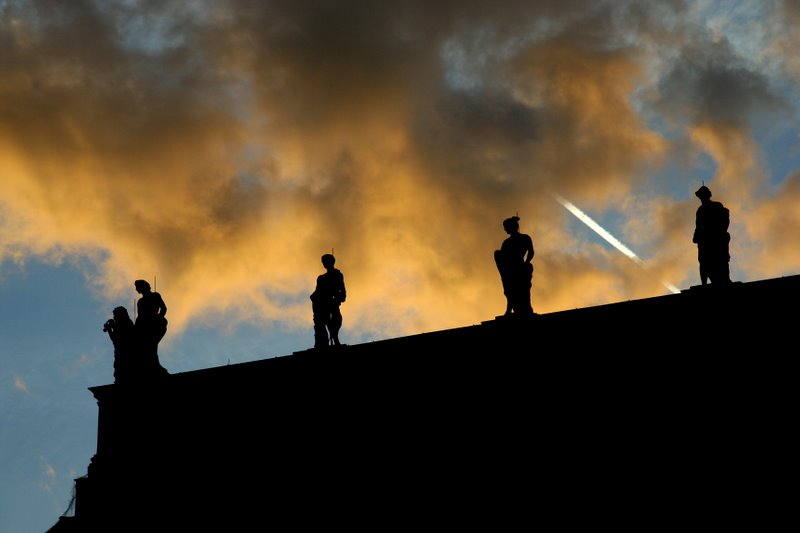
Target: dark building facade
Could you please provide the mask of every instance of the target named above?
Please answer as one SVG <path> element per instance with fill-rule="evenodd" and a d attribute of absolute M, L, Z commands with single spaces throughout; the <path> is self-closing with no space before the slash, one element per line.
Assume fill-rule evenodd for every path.
<path fill-rule="evenodd" d="M 800 295 L 800 276 L 691 288 L 678 294 L 539 315 L 526 319 L 497 318 L 472 326 L 331 349 L 309 350 L 271 359 L 175 374 L 145 383 L 102 385 L 89 389 L 98 401 L 98 441 L 86 475 L 77 479 L 74 515 L 61 517 L 49 532 L 182 531 L 259 531 L 331 528 L 369 530 L 473 527 L 493 531 L 541 526 L 563 529 L 586 525 L 628 527 L 718 527 L 725 521 L 764 528 L 788 502 L 788 494 L 775 488 L 774 480 L 787 471 L 793 454 L 795 327 L 791 305 Z"/>

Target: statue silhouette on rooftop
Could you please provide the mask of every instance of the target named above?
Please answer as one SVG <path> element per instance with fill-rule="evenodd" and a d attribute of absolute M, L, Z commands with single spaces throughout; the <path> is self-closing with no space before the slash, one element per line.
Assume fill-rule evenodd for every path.
<path fill-rule="evenodd" d="M 338 336 L 342 323 L 342 316 L 340 310 L 340 304 L 346 300 L 346 292 L 343 273 L 338 269 L 334 268 L 335 258 L 332 254 L 325 254 L 320 258 L 326 272 L 317 277 L 315 290 L 310 296 L 312 303 L 315 343 L 315 348 L 322 348 L 331 345 L 340 346 L 340 341 Z"/>
<path fill-rule="evenodd" d="M 128 383 L 136 380 L 137 370 L 135 327 L 126 308 L 121 306 L 115 308 L 112 313 L 112 318 L 105 322 L 103 331 L 107 333 L 114 346 L 114 377 L 116 383 Z"/>
<path fill-rule="evenodd" d="M 494 257 L 501 279 L 507 303 L 504 316 L 530 316 L 534 314 L 531 303 L 532 276 L 534 268 L 532 262 L 535 253 L 532 239 L 529 235 L 519 232 L 519 216 L 514 216 L 503 220 L 503 228 L 509 236 L 503 241 L 500 249 L 494 252 Z"/>
<path fill-rule="evenodd" d="M 137 302 L 137 312 L 135 326 L 138 350 L 144 361 L 145 368 L 149 369 L 147 375 L 163 375 L 169 373 L 160 363 L 157 348 L 160 341 L 166 333 L 168 322 L 165 316 L 167 307 L 160 293 L 152 291 L 149 283 L 145 280 L 139 279 L 134 282 L 136 291 L 142 295 Z"/>
<path fill-rule="evenodd" d="M 713 284 L 731 283 L 729 267 L 730 256 L 729 251 L 730 235 L 728 231 L 729 223 L 729 210 L 720 202 L 711 200 L 712 192 L 703 184 L 694 194 L 702 201 L 696 212 L 696 224 L 692 241 L 697 244 L 698 251 L 699 271 L 702 285 L 706 285 L 709 281 Z"/>

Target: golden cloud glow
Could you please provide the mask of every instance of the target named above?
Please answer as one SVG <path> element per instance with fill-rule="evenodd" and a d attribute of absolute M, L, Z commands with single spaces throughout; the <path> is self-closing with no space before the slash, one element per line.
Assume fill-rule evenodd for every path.
<path fill-rule="evenodd" d="M 333 249 L 348 286 L 344 327 L 382 337 L 461 326 L 493 318 L 506 307 L 492 253 L 505 237 L 501 221 L 516 212 L 536 245 L 533 306 L 540 313 L 665 293 L 662 279 L 683 288 L 697 282 L 696 250 L 691 242 L 697 175 L 674 174 L 677 194 L 653 181 L 685 146 L 714 160 L 712 191 L 732 207 L 737 265 L 746 275 L 780 274 L 798 268 L 800 260 L 791 243 L 798 225 L 796 176 L 773 197 L 763 200 L 766 172 L 748 113 L 710 106 L 705 95 L 724 80 L 734 109 L 774 110 L 777 106 L 760 74 L 747 71 L 717 35 L 712 38 L 687 21 L 680 5 L 634 10 L 617 3 L 407 2 L 401 14 L 380 4 L 321 4 L 219 1 L 206 10 L 154 8 L 149 17 L 170 23 L 134 26 L 127 4 L 58 3 L 0 9 L 0 223 L 0 258 L 89 256 L 99 269 L 90 281 L 112 306 L 131 304 L 135 278 L 155 279 L 168 305 L 171 331 L 179 334 L 192 320 L 278 322 L 305 328 L 311 323 L 310 294 L 323 254 Z M 574 228 L 570 216 L 549 194 L 556 190 L 593 214 L 617 213 L 624 236 L 649 264 L 648 272 Z M 637 32 L 647 32 L 648 42 L 664 46 L 638 47 Z"/>

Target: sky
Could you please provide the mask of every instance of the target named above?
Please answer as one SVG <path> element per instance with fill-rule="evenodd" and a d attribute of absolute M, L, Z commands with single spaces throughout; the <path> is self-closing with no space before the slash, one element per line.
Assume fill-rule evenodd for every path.
<path fill-rule="evenodd" d="M 668 294 L 699 284 L 696 246 L 691 242 L 700 184 L 731 210 L 731 279 L 745 282 L 800 273 L 800 143 L 798 125 L 800 66 L 800 2 L 793 0 L 660 1 L 511 0 L 293 1 L 0 0 L 0 533 L 42 533 L 68 510 L 75 478 L 83 476 L 96 449 L 97 404 L 88 388 L 113 382 L 113 347 L 101 326 L 119 304 L 134 314 L 134 279 L 148 279 L 168 305 L 169 329 L 159 348 L 161 363 L 171 374 L 291 354 L 314 346 L 310 301 L 322 254 L 333 252 L 348 284 L 340 340 L 348 345 L 470 325 L 501 315 L 506 305 L 492 253 L 505 237 L 501 221 L 514 214 L 535 243 L 532 307 L 540 314 Z"/>

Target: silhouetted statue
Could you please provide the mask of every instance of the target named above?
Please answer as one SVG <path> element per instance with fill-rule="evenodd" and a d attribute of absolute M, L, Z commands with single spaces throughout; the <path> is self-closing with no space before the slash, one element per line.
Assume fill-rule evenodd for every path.
<path fill-rule="evenodd" d="M 127 383 L 135 381 L 137 372 L 137 360 L 136 347 L 135 328 L 126 308 L 121 306 L 115 308 L 112 313 L 112 318 L 104 323 L 103 331 L 108 333 L 114 347 L 114 377 L 116 383 Z"/>
<path fill-rule="evenodd" d="M 168 321 L 165 316 L 167 308 L 160 294 L 151 290 L 150 284 L 145 280 L 135 280 L 136 291 L 142 295 L 137 302 L 137 313 L 135 324 L 138 351 L 144 362 L 146 375 L 163 375 L 169 372 L 160 364 L 157 350 L 158 344 L 166 333 Z"/>
<path fill-rule="evenodd" d="M 720 202 L 711 200 L 712 193 L 704 184 L 694 194 L 702 201 L 696 212 L 696 225 L 692 241 L 697 244 L 698 250 L 699 271 L 702 285 L 706 285 L 710 279 L 711 284 L 730 283 L 729 263 L 730 259 L 729 251 L 730 235 L 728 231 L 729 223 L 729 210 Z"/>
<path fill-rule="evenodd" d="M 510 236 L 503 241 L 500 250 L 494 251 L 494 256 L 501 279 L 507 302 L 505 316 L 532 316 L 531 295 L 534 249 L 533 242 L 530 236 L 519 232 L 519 216 L 514 216 L 503 220 L 503 228 Z"/>
<path fill-rule="evenodd" d="M 335 257 L 331 254 L 324 254 L 321 258 L 322 263 L 327 271 L 317 277 L 316 288 L 310 296 L 312 303 L 313 318 L 316 348 L 326 347 L 330 344 L 340 346 L 338 335 L 342 324 L 342 316 L 340 310 L 340 304 L 346 300 L 346 292 L 343 273 L 334 267 Z"/>

